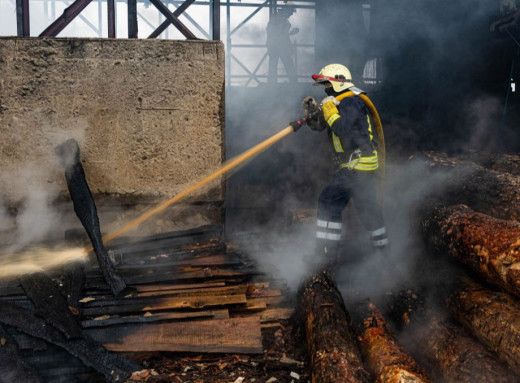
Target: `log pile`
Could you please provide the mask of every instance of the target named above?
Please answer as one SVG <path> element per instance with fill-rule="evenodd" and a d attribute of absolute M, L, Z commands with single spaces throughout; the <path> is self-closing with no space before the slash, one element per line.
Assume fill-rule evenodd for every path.
<path fill-rule="evenodd" d="M 438 176 L 437 187 L 429 197 L 435 200 L 430 203 L 445 206 L 461 204 L 467 205 L 474 210 L 497 218 L 520 221 L 520 175 L 484 167 L 476 163 L 462 159 L 450 157 L 443 153 L 428 152 L 423 155 L 414 157 L 412 161 L 419 164 L 431 177 Z M 517 169 L 513 164 L 509 168 Z M 511 159 L 509 163 L 515 163 Z"/>
<path fill-rule="evenodd" d="M 370 375 L 364 368 L 356 341 L 349 314 L 344 304 L 341 294 L 338 290 L 333 278 L 328 272 L 324 271 L 312 276 L 308 281 L 304 283 L 299 294 L 299 300 L 298 307 L 304 328 L 308 353 L 312 371 L 312 382 L 319 383 L 337 382 L 342 383 L 364 383 L 370 381 Z"/>
<path fill-rule="evenodd" d="M 403 329 L 401 337 L 404 346 L 423 366 L 428 368 L 430 375 L 435 382 L 454 383 L 489 382 L 497 383 L 518 382 L 519 378 L 503 364 L 499 361 L 495 354 L 474 338 L 467 330 L 431 308 L 427 308 L 411 313 L 401 312 Z"/>
<path fill-rule="evenodd" d="M 208 226 L 186 231 L 166 233 L 128 243 L 125 238 L 107 249 L 128 289 L 125 296 L 114 295 L 95 259 L 85 266 L 85 282 L 81 287 L 75 307 L 69 303 L 71 284 L 65 282 L 70 276 L 70 270 L 54 270 L 51 275 L 43 272 L 21 276 L 18 282 L 0 286 L 0 332 L 6 333 L 0 352 L 0 359 L 20 368 L 10 373 L 15 377 L 18 370 L 29 381 L 38 381 L 40 375 L 43 381 L 52 381 L 55 374 L 71 374 L 69 381 L 75 381 L 80 374 L 95 374 L 108 381 L 122 381 L 141 367 L 119 356 L 121 352 L 166 351 L 262 354 L 262 328 L 279 326 L 280 320 L 289 318 L 294 310 L 281 304 L 284 298 L 280 289 L 271 285 L 244 254 L 233 250 L 220 239 L 221 227 Z M 76 264 L 72 271 L 77 274 Z"/>
<path fill-rule="evenodd" d="M 500 287 L 520 298 L 520 222 L 497 219 L 484 214 L 475 212 L 464 204 L 456 206 L 442 207 L 433 209 L 423 220 L 423 229 L 424 235 L 430 245 L 439 252 L 450 255 L 464 264 L 488 282 Z"/>
<path fill-rule="evenodd" d="M 490 349 L 494 350 L 500 359 L 506 363 L 516 374 L 520 375 L 520 303 L 509 294 L 502 291 L 492 290 L 474 282 L 466 277 L 462 286 L 453 292 L 448 301 L 448 306 L 453 316 L 461 323 L 472 332 L 474 336 Z"/>
<path fill-rule="evenodd" d="M 453 381 L 468 381 L 466 377 L 476 373 L 472 381 L 520 381 L 518 358 L 520 328 L 518 299 L 520 295 L 520 183 L 520 156 L 486 156 L 473 154 L 454 159 L 438 153 L 426 153 L 426 162 L 433 171 L 443 170 L 447 187 L 436 196 L 435 205 L 422 212 L 422 231 L 427 244 L 438 256 L 447 255 L 464 267 L 467 274 L 456 280 L 458 286 L 452 291 L 445 303 L 451 317 L 464 327 L 464 331 L 471 335 L 471 344 L 483 348 L 480 352 L 476 350 L 463 361 L 470 364 L 474 355 L 478 355 L 480 359 L 462 369 L 463 374 Z M 426 358 L 442 345 L 444 349 L 458 350 L 456 354 L 464 352 L 458 346 L 468 343 L 460 339 L 449 341 L 456 333 L 454 325 L 446 318 L 428 324 L 429 333 L 441 338 L 439 342 L 423 336 L 424 342 L 416 347 L 422 352 L 425 345 L 431 346 L 431 352 L 424 353 Z M 447 329 L 446 336 L 440 337 L 443 328 Z M 424 315 L 422 321 L 432 319 Z M 437 370 L 442 371 L 442 365 L 438 364 Z M 445 376 L 454 376 L 453 371 Z"/>

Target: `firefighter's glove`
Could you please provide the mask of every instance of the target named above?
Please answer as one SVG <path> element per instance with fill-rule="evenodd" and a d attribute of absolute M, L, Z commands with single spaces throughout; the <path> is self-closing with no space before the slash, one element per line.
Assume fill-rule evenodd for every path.
<path fill-rule="evenodd" d="M 304 110 L 305 115 L 310 115 L 314 113 L 320 108 L 313 97 L 308 96 L 307 95 L 302 102 L 302 107 Z"/>
<path fill-rule="evenodd" d="M 322 100 L 322 104 L 321 108 L 323 112 L 323 116 L 328 125 L 330 126 L 339 118 L 340 118 L 339 112 L 337 108 L 337 105 L 339 105 L 339 101 L 336 100 L 333 96 L 329 96 Z"/>
<path fill-rule="evenodd" d="M 307 118 L 307 124 L 311 130 L 321 131 L 327 128 L 327 125 L 323 117 L 321 110 L 313 97 L 308 96 L 303 99 L 302 103 L 302 107 Z"/>
<path fill-rule="evenodd" d="M 289 124 L 292 128 L 293 126 L 293 131 L 295 132 L 299 130 L 303 124 L 303 121 L 301 120 L 297 120 L 292 122 Z"/>

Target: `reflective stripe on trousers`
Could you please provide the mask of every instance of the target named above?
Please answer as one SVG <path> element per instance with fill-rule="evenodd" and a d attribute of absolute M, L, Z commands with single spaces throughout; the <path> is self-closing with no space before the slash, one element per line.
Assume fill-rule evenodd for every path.
<path fill-rule="evenodd" d="M 380 228 L 369 232 L 372 245 L 372 246 L 377 247 L 383 247 L 389 244 L 388 235 L 387 237 L 386 227 L 382 227 Z"/>
<path fill-rule="evenodd" d="M 341 239 L 342 223 L 340 222 L 327 221 L 318 219 L 317 221 L 317 225 L 316 238 L 321 239 L 333 241 L 340 241 Z"/>

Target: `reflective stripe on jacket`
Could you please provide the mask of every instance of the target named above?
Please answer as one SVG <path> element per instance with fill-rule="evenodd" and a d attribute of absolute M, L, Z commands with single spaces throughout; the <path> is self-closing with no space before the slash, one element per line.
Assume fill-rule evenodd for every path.
<path fill-rule="evenodd" d="M 333 148 L 334 160 L 341 168 L 345 168 L 366 171 L 375 171 L 378 167 L 378 159 L 377 152 L 373 144 L 373 133 L 370 118 L 364 102 L 358 96 L 344 98 L 338 106 L 339 114 L 332 115 L 329 122 L 331 127 L 329 134 Z"/>

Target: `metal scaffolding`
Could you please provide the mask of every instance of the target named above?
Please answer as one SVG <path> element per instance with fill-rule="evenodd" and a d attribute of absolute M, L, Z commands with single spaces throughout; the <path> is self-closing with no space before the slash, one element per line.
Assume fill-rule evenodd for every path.
<path fill-rule="evenodd" d="M 314 55 L 314 12 L 316 5 L 316 0 L 289 1 L 285 0 L 226 0 L 74 0 L 10 0 L 16 11 L 16 34 L 20 37 L 36 36 L 41 37 L 63 37 L 142 38 L 144 33 L 150 31 L 145 38 L 223 40 L 226 51 L 226 73 L 227 85 L 254 86 L 267 81 L 268 75 L 266 70 L 268 58 L 267 47 L 265 41 L 265 26 L 277 11 L 289 6 L 304 14 L 306 36 L 303 42 L 293 41 L 295 69 L 298 82 L 303 77 L 298 71 L 309 72 L 298 58 L 305 57 L 311 62 Z M 280 74 L 276 74 L 276 82 L 288 79 L 289 75 L 282 70 Z M 46 25 L 40 33 L 31 33 L 37 24 L 41 29 L 42 24 Z"/>

